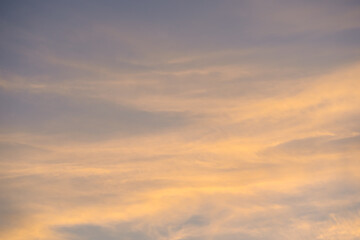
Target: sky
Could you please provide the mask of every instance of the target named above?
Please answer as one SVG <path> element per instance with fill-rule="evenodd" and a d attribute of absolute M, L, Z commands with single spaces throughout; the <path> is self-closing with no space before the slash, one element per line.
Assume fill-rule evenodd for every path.
<path fill-rule="evenodd" d="M 3 0 L 0 6 L 0 238 L 11 240 L 303 240 L 360 240 L 360 2 L 355 0 L 220 0 L 118 0 L 62 0 Z"/>

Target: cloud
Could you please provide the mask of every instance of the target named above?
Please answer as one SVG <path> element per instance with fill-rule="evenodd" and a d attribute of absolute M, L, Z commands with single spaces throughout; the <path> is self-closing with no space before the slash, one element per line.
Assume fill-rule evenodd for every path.
<path fill-rule="evenodd" d="M 10 161 L 19 160 L 25 156 L 31 155 L 34 156 L 38 156 L 47 152 L 48 150 L 29 145 L 20 143 L 5 141 L 4 142 L 0 142 L 0 152 L 3 158 L 10 162 Z"/>
<path fill-rule="evenodd" d="M 13 204 L 10 199 L 1 196 L 0 201 L 1 205 L 0 206 L 0 231 L 3 232 L 9 229 L 13 229 L 15 227 L 19 227 L 26 217 L 23 211 L 22 212 L 18 206 L 14 206 L 14 202 Z M 1 188 L 1 192 L 5 192 L 3 188 Z"/>
<path fill-rule="evenodd" d="M 21 1 L 5 1 L 0 11 L 0 87 L 0 134 L 1 168 L 0 229 L 2 238 L 14 240 L 131 239 L 187 240 L 204 239 L 300 240 L 305 239 L 358 239 L 360 173 L 359 156 L 360 113 L 359 76 L 359 4 L 352 0 L 308 1 L 146 1 L 66 1 L 27 2 Z"/>
<path fill-rule="evenodd" d="M 144 4 L 138 5 L 128 1 L 119 3 L 108 1 L 101 5 L 94 3 L 57 3 L 52 1 L 45 3 L 35 3 L 30 6 L 26 2 L 8 3 L 3 6 L 7 9 L 2 16 L 1 30 L 4 36 L 1 43 L 2 49 L 1 72 L 9 72 L 28 77 L 48 76 L 53 81 L 71 81 L 75 78 L 85 78 L 88 82 L 95 77 L 102 79 L 105 73 L 137 74 L 155 71 L 169 71 L 175 66 L 169 62 L 200 56 L 206 56 L 212 52 L 250 52 L 250 54 L 217 59 L 218 64 L 233 63 L 282 68 L 296 69 L 292 75 L 322 73 L 328 70 L 357 60 L 359 53 L 355 43 L 358 38 L 356 28 L 358 4 L 341 4 L 337 1 L 313 3 L 274 1 L 270 4 L 264 1 L 246 1 L 239 3 L 231 1 L 220 4 L 214 1 L 187 4 L 180 3 Z M 205 59 L 202 64 L 209 62 Z"/>
<path fill-rule="evenodd" d="M 311 138 L 298 139 L 292 140 L 278 145 L 265 150 L 262 154 L 266 155 L 269 154 L 277 154 L 282 153 L 295 156 L 304 155 L 325 154 L 341 153 L 348 150 L 353 152 L 359 149 L 360 143 L 360 136 L 358 136 L 336 139 L 332 136 L 310 137 Z"/>
<path fill-rule="evenodd" d="M 19 93 L 7 92 L 3 90 L 1 94 L 2 98 L 2 117 L 1 122 L 3 132 L 27 132 L 48 135 L 54 135 L 71 139 L 94 140 L 106 138 L 116 135 L 129 136 L 156 132 L 167 128 L 183 126 L 187 120 L 184 114 L 172 112 L 149 112 L 93 99 L 69 98 L 69 97 L 44 94 Z"/>
<path fill-rule="evenodd" d="M 87 225 L 71 226 L 59 228 L 57 229 L 63 233 L 66 233 L 67 239 L 77 239 L 96 240 L 100 239 L 109 240 L 133 239 L 140 240 L 150 240 L 156 238 L 151 238 L 140 231 L 132 230 L 128 224 L 122 224 L 117 226 L 114 232 L 114 228 L 110 229 L 99 226 L 93 225 Z"/>

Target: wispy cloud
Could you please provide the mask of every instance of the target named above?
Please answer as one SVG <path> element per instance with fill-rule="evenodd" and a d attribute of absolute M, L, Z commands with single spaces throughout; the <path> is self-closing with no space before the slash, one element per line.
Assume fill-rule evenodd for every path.
<path fill-rule="evenodd" d="M 126 239 L 140 240 L 219 239 L 303 239 L 354 240 L 359 238 L 360 201 L 359 126 L 360 112 L 359 17 L 360 5 L 354 1 L 199 1 L 195 2 L 133 1 L 57 1 L 36 2 L 14 1 L 2 3 L 0 22 L 2 37 L 0 41 L 0 148 L 1 154 L 0 169 L 0 236 L 5 239 L 19 240 Z"/>

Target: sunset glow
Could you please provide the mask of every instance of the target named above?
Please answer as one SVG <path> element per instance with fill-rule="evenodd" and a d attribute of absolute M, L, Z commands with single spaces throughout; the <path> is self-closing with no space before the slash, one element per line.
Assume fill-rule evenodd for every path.
<path fill-rule="evenodd" d="M 180 1 L 141 0 L 99 1 L 88 0 L 32 1 L 1 1 L 0 28 L 0 239 L 11 240 L 306 240 L 360 240 L 360 2 L 351 0 L 309 1 L 305 0 L 275 1 L 262 0 Z"/>

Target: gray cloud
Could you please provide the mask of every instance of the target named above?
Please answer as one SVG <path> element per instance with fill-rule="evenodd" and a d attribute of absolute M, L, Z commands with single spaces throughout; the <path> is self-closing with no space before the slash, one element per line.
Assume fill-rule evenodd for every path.
<path fill-rule="evenodd" d="M 73 240 L 114 240 L 150 240 L 155 239 L 150 237 L 144 233 L 140 231 L 133 230 L 131 229 L 132 225 L 127 224 L 116 225 L 116 231 L 101 226 L 93 225 L 87 225 L 71 226 L 61 227 L 57 228 L 57 230 L 67 235 L 66 239 Z"/>
<path fill-rule="evenodd" d="M 1 110 L 2 114 L 0 120 L 2 127 L 2 132 L 28 132 L 47 135 L 54 135 L 71 139 L 81 139 L 96 140 L 118 135 L 125 136 L 153 133 L 169 128 L 182 126 L 189 120 L 185 114 L 170 112 L 150 112 L 93 99 L 85 99 L 45 94 L 32 94 L 24 92 L 11 92 L 1 91 Z"/>
<path fill-rule="evenodd" d="M 152 240 L 159 239 L 159 237 L 166 238 L 170 238 L 171 234 L 186 228 L 191 227 L 201 227 L 208 224 L 208 220 L 205 216 L 195 215 L 179 223 L 169 223 L 165 225 L 159 226 L 144 226 L 140 227 L 136 222 L 128 222 L 116 224 L 112 224 L 111 227 L 107 227 L 98 225 L 75 225 L 56 227 L 56 231 L 66 235 L 68 240 L 75 239 L 98 240 L 102 239 L 107 240 Z M 203 237 L 199 236 L 187 236 L 183 239 L 204 239 Z"/>
<path fill-rule="evenodd" d="M 283 1 L 274 1 L 264 7 L 258 7 L 259 2 L 245 1 L 240 2 L 228 1 L 220 5 L 215 1 L 199 1 L 195 3 L 168 3 L 163 1 L 152 3 L 145 1 L 140 4 L 129 1 L 106 1 L 102 4 L 90 1 L 73 3 L 67 1 L 59 3 L 55 1 L 37 2 L 30 4 L 23 1 L 5 2 L 0 26 L 4 36 L 1 41 L 1 56 L 0 66 L 2 71 L 25 76 L 47 76 L 53 81 L 61 81 L 80 77 L 90 79 L 101 79 L 101 73 L 96 73 L 95 66 L 115 73 L 132 73 L 147 72 L 173 68 L 172 64 L 167 64 L 169 60 L 218 51 L 241 51 L 245 49 L 252 49 L 252 53 L 238 58 L 235 62 L 231 58 L 224 61 L 239 64 L 256 64 L 262 66 L 296 69 L 293 76 L 321 73 L 336 66 L 340 66 L 359 59 L 359 53 L 357 45 L 359 38 L 358 30 L 354 24 L 356 18 L 352 12 L 360 6 L 350 1 L 346 4 L 335 1 L 320 1 L 316 3 L 294 1 L 290 3 Z M 49 58 L 63 60 L 62 64 L 49 61 Z M 66 65 L 72 62 L 78 67 Z M 299 7 L 303 10 L 299 16 Z"/>
<path fill-rule="evenodd" d="M 347 150 L 354 150 L 359 149 L 360 145 L 360 135 L 355 136 L 351 137 L 336 139 L 332 136 L 310 137 L 311 138 L 296 139 L 285 142 L 273 147 L 267 149 L 262 152 L 261 155 L 274 154 L 287 154 L 295 156 L 308 155 L 316 154 L 321 153 L 326 153 L 343 152 Z"/>
<path fill-rule="evenodd" d="M 2 197 L 0 199 L 0 235 L 1 237 L 1 232 L 11 229 L 20 225 L 23 220 L 24 220 L 25 216 L 23 212 L 19 210 L 18 206 L 14 206 L 10 199 Z M 2 190 L 1 188 L 1 194 L 7 193 Z"/>
<path fill-rule="evenodd" d="M 42 154 L 43 154 L 50 151 L 49 150 L 37 147 L 31 146 L 31 145 L 14 142 L 8 141 L 2 141 L 4 142 L 0 142 L 0 149 L 1 159 L 8 162 L 19 161 L 24 160 L 22 161 L 26 161 L 28 160 L 27 156 L 38 157 Z"/>

